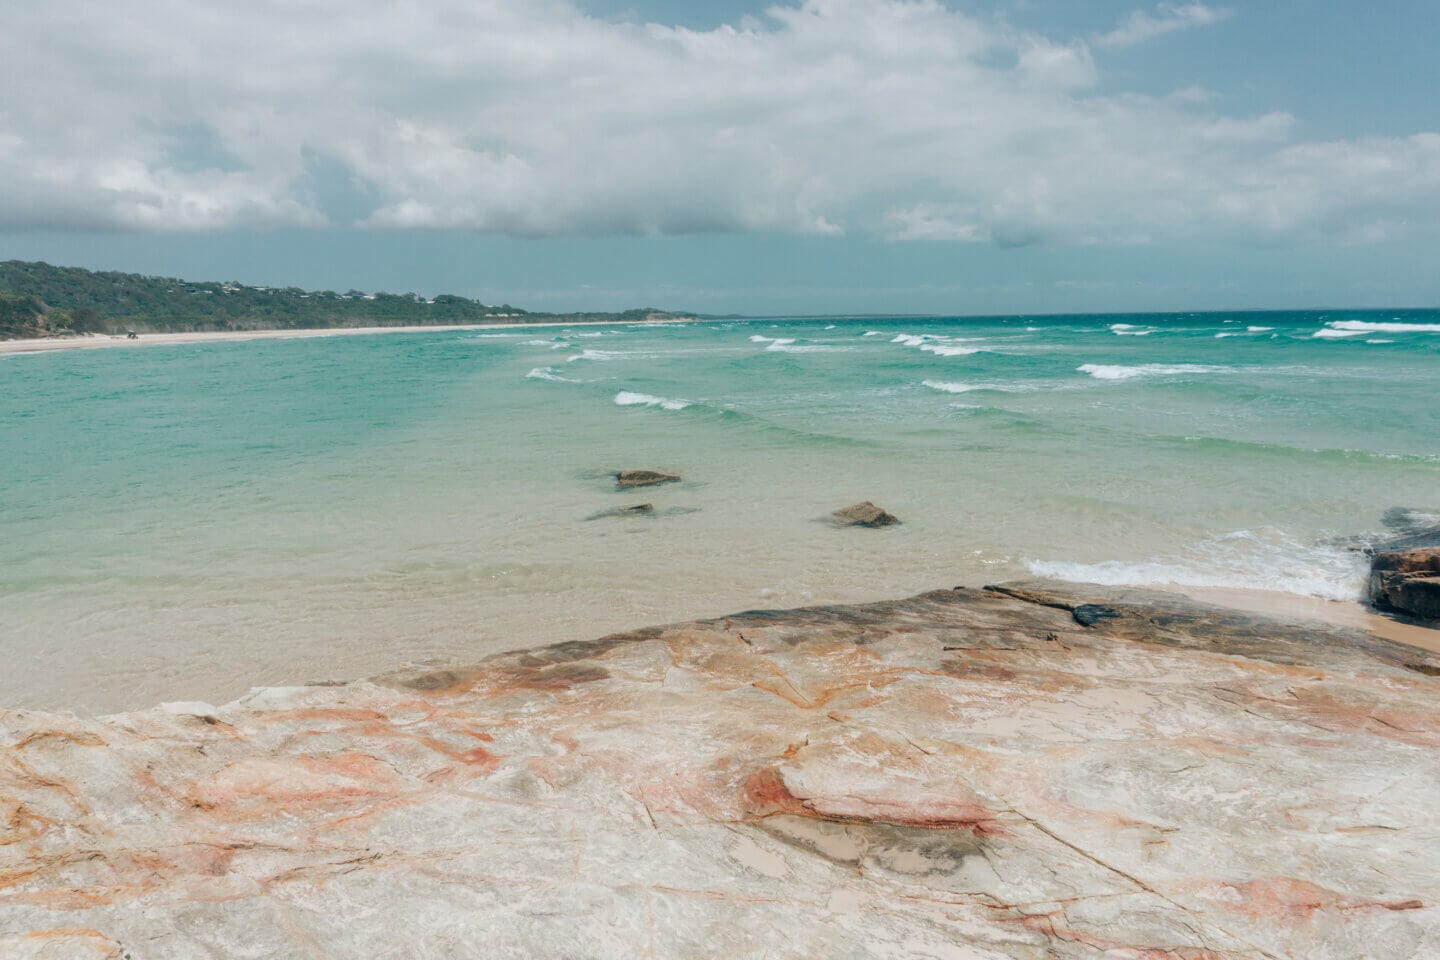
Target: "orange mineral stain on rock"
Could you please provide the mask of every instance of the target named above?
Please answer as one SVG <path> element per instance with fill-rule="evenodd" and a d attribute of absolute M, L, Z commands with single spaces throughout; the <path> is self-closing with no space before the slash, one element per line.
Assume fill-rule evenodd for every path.
<path fill-rule="evenodd" d="M 1224 885 L 1224 890 L 1233 901 L 1237 909 L 1257 919 L 1276 919 L 1288 922 L 1303 922 L 1316 913 L 1338 911 L 1406 911 L 1423 909 L 1425 905 L 1417 899 L 1380 900 L 1348 895 L 1296 878 L 1275 876 L 1258 878 L 1244 883 Z"/>
<path fill-rule="evenodd" d="M 231 764 L 212 776 L 193 783 L 183 796 L 191 807 L 220 817 L 246 819 L 269 816 L 290 808 L 302 808 L 308 811 L 337 810 L 393 795 L 404 782 L 391 766 L 365 753 L 347 751 L 329 755 L 247 759 Z"/>

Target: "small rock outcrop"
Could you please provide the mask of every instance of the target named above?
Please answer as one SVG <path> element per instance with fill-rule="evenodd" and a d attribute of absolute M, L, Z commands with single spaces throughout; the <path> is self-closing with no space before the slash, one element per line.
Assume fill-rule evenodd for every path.
<path fill-rule="evenodd" d="M 1370 601 L 1377 607 L 1422 619 L 1440 621 L 1440 546 L 1396 552 L 1376 553 L 1372 559 L 1368 590 Z"/>
<path fill-rule="evenodd" d="M 651 470 L 621 470 L 615 475 L 618 488 L 626 489 L 660 484 L 679 481 L 681 477 L 677 475 Z"/>
<path fill-rule="evenodd" d="M 1407 509 L 1397 508 L 1387 512 L 1383 521 L 1397 535 L 1369 547 L 1372 558 L 1367 591 L 1370 602 L 1377 608 L 1420 619 L 1440 621 L 1440 516 Z"/>
<path fill-rule="evenodd" d="M 836 511 L 831 516 L 839 526 L 860 526 L 876 528 L 898 524 L 902 522 L 897 517 L 869 501 L 864 501 Z"/>

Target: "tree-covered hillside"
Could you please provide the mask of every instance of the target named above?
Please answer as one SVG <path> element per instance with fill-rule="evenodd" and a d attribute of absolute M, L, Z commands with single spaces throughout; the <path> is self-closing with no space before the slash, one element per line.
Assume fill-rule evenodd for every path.
<path fill-rule="evenodd" d="M 628 321 L 673 315 L 648 308 L 615 314 L 536 314 L 506 305 L 490 306 L 460 296 L 442 295 L 429 299 L 412 294 L 317 291 L 250 286 L 234 282 L 202 282 L 55 266 L 42 262 L 0 261 L 0 339 L 127 330 L 163 332 L 458 324 L 562 319 L 568 321 Z"/>

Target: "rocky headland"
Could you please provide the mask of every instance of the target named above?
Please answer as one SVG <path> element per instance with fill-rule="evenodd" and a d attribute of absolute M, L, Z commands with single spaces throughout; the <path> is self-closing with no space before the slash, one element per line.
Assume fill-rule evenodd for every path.
<path fill-rule="evenodd" d="M 0 957 L 17 958 L 663 957 L 1218 960 L 1440 957 L 1440 656 L 1335 627 L 1253 617 L 1159 593 L 1029 581 L 990 588 L 942 590 L 895 602 L 740 614 L 492 657 L 477 665 L 416 668 L 366 681 L 259 690 L 230 705 L 181 704 L 98 719 L 15 711 L 0 714 Z"/>

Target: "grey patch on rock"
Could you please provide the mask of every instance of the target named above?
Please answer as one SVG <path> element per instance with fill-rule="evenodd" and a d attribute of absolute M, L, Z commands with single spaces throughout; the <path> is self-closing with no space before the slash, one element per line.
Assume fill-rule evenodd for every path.
<path fill-rule="evenodd" d="M 830 517 L 838 526 L 862 526 L 872 528 L 878 528 L 897 524 L 901 522 L 896 516 L 868 501 L 864 501 L 833 512 Z"/>
<path fill-rule="evenodd" d="M 1087 628 L 1108 619 L 1118 618 L 1119 613 L 1111 607 L 1095 604 L 1083 604 L 1075 607 L 1071 610 L 1072 618 L 1080 625 Z"/>
<path fill-rule="evenodd" d="M 662 484 L 681 480 L 681 476 L 652 470 L 635 470 L 620 470 L 615 475 L 617 486 L 622 489 Z"/>

